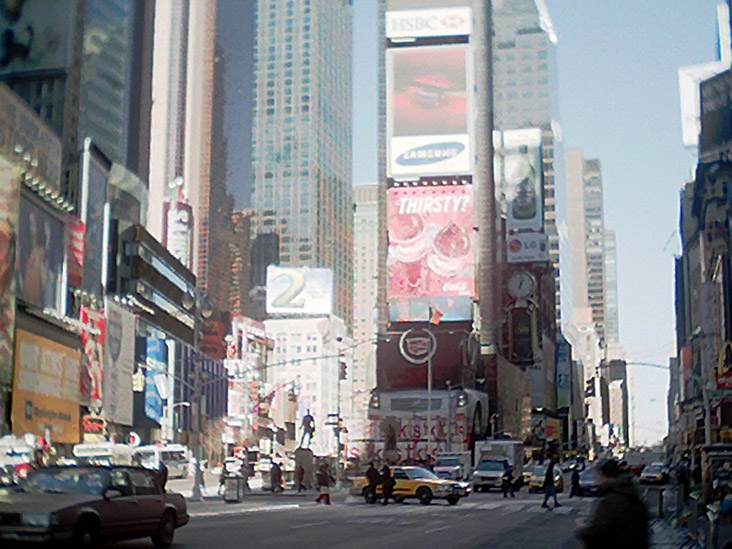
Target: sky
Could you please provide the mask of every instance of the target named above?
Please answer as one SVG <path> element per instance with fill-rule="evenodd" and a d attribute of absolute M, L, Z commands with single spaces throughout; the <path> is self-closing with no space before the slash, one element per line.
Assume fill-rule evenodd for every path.
<path fill-rule="evenodd" d="M 616 231 L 618 262 L 618 286 L 621 340 L 629 361 L 667 365 L 670 356 L 675 356 L 675 331 L 673 257 L 681 251 L 678 230 L 680 188 L 691 176 L 695 159 L 682 145 L 678 68 L 716 60 L 716 0 L 645 0 L 638 2 L 595 0 L 545 0 L 558 38 L 558 55 L 560 120 L 565 148 L 581 148 L 586 158 L 600 159 L 604 187 L 605 227 Z M 377 0 L 354 0 L 353 82 L 354 86 L 353 177 L 355 185 L 376 182 L 378 72 L 377 68 Z M 637 443 L 653 443 L 666 435 L 668 374 L 664 369 L 629 364 Z"/>

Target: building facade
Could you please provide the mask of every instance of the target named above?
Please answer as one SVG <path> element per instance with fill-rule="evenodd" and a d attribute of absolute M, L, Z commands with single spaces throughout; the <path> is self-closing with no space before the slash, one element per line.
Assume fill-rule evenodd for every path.
<path fill-rule="evenodd" d="M 254 227 L 255 234 L 272 233 L 279 235 L 279 261 L 281 265 L 326 267 L 333 269 L 335 284 L 335 311 L 350 327 L 352 320 L 353 294 L 353 232 L 351 170 L 351 51 L 349 46 L 351 33 L 351 3 L 346 0 L 313 0 L 309 2 L 286 3 L 274 0 L 259 0 L 257 4 L 257 37 L 255 61 L 255 96 L 253 142 L 254 187 L 252 195 L 252 206 L 255 212 Z"/>

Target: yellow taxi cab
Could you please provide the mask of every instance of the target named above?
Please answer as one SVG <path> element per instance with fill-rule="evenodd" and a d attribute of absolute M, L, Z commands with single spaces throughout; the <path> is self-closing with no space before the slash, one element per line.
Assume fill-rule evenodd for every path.
<path fill-rule="evenodd" d="M 528 483 L 530 493 L 540 492 L 543 491 L 543 485 L 546 474 L 547 465 L 537 465 L 529 469 L 531 473 L 530 479 Z M 554 465 L 553 475 L 554 483 L 556 492 L 564 492 L 564 480 L 561 471 L 558 466 Z"/>
<path fill-rule="evenodd" d="M 422 504 L 427 505 L 434 499 L 444 499 L 451 505 L 456 505 L 462 497 L 469 496 L 469 484 L 440 478 L 430 471 L 421 467 L 409 466 L 401 466 L 392 468 L 392 476 L 395 482 L 393 493 L 395 502 L 400 503 L 409 498 L 416 498 Z M 383 493 L 381 483 L 376 488 L 376 494 L 366 484 L 365 478 L 361 478 L 361 494 L 367 503 L 374 503 Z"/>

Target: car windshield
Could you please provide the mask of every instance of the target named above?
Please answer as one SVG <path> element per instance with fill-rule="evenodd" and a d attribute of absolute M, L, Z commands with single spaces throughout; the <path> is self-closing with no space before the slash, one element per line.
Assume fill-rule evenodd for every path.
<path fill-rule="evenodd" d="M 648 466 L 643 470 L 643 474 L 652 475 L 656 475 L 661 473 L 662 471 L 661 467 L 655 466 Z"/>
<path fill-rule="evenodd" d="M 416 468 L 408 471 L 409 477 L 413 479 L 438 479 L 438 477 L 431 472 L 425 469 L 420 468 Z"/>
<path fill-rule="evenodd" d="M 436 460 L 436 467 L 455 467 L 460 465 L 459 458 L 440 458 Z"/>
<path fill-rule="evenodd" d="M 588 469 L 580 473 L 580 479 L 586 481 L 594 481 L 596 477 L 595 475 L 595 471 L 592 469 Z"/>
<path fill-rule="evenodd" d="M 37 470 L 30 473 L 26 479 L 20 486 L 21 491 L 32 493 L 46 493 L 65 494 L 70 493 L 100 495 L 108 485 L 109 477 L 109 471 L 102 469 L 81 468 L 83 469 L 43 470 Z"/>
<path fill-rule="evenodd" d="M 484 471 L 503 471 L 504 467 L 503 463 L 498 461 L 492 460 L 482 460 L 479 465 L 477 469 Z"/>

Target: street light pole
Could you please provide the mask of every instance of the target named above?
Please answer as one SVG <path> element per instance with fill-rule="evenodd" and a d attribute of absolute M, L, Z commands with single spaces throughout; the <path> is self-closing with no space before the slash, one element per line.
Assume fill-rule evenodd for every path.
<path fill-rule="evenodd" d="M 427 462 L 429 465 L 430 452 L 432 437 L 432 354 L 431 349 L 428 354 L 427 371 L 427 394 L 428 398 L 427 413 L 427 427 L 428 433 L 427 433 L 426 456 Z"/>

